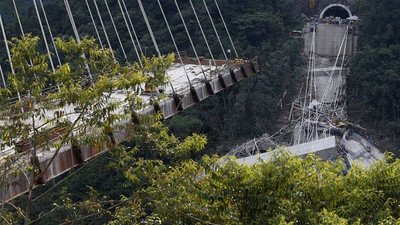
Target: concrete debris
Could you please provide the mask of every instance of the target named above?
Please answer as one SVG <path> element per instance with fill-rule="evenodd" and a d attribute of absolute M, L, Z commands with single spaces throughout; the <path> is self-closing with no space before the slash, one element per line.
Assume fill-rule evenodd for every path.
<path fill-rule="evenodd" d="M 337 149 L 337 144 L 335 137 L 326 138 L 310 142 L 284 148 L 283 151 L 287 151 L 294 155 L 301 156 L 305 156 L 305 155 L 313 153 L 324 159 L 337 158 L 339 155 Z M 258 162 L 264 162 L 268 160 L 275 154 L 279 154 L 279 150 L 274 150 L 276 151 L 271 151 L 264 153 L 238 159 L 238 163 L 241 165 L 246 165 L 251 166 Z"/>
<path fill-rule="evenodd" d="M 347 118 L 345 97 L 346 93 L 346 78 L 349 73 L 349 62 L 355 51 L 358 36 L 353 32 L 355 29 L 354 25 L 337 26 L 333 24 L 319 24 L 310 22 L 305 25 L 302 33 L 305 45 L 305 54 L 309 59 L 309 65 L 306 78 L 306 88 L 302 90 L 297 99 L 293 102 L 289 118 L 294 125 L 293 129 L 292 146 L 286 148 L 294 155 L 302 156 L 313 152 L 325 160 L 335 160 L 339 157 L 343 158 L 348 169 L 356 165 L 367 167 L 372 165 L 375 161 L 383 159 L 384 155 L 374 146 L 354 131 L 365 129 L 360 126 L 349 122 Z M 259 161 L 268 159 L 274 151 L 268 150 L 278 146 L 270 137 L 261 137 L 247 142 L 231 150 L 228 154 L 239 158 L 238 163 L 251 165 Z M 355 15 L 348 20 L 356 20 Z"/>
<path fill-rule="evenodd" d="M 268 137 L 263 137 L 259 138 L 256 138 L 245 143 L 232 149 L 227 155 L 234 156 L 237 158 L 247 157 L 249 156 L 256 155 L 272 150 L 270 149 L 275 149 L 276 146 L 277 148 L 277 144 L 272 140 Z"/>

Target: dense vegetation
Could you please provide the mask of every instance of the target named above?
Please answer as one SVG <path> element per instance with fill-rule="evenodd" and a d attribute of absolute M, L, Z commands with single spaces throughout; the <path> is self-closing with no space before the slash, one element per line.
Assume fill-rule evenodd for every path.
<path fill-rule="evenodd" d="M 378 132 L 379 135 L 389 137 L 396 145 L 393 150 L 398 149 L 400 144 L 397 140 L 400 133 L 400 47 L 400 2 L 396 1 L 377 1 L 367 1 L 362 5 L 364 13 L 362 19 L 362 31 L 358 48 L 358 53 L 352 64 L 352 75 L 348 80 L 348 86 L 350 117 L 366 125 L 374 132 Z"/>
<path fill-rule="evenodd" d="M 353 169 L 345 177 L 342 173 L 343 167 L 340 162 L 323 162 L 313 156 L 302 159 L 283 154 L 272 158 L 270 163 L 256 165 L 251 167 L 240 166 L 232 162 L 210 168 L 219 160 L 212 153 L 225 151 L 238 141 L 275 130 L 286 104 L 297 91 L 296 83 L 300 77 L 297 69 L 301 63 L 299 56 L 300 43 L 287 35 L 290 30 L 298 28 L 296 1 L 279 0 L 263 1 L 224 1 L 219 1 L 241 57 L 248 58 L 258 55 L 261 68 L 260 74 L 225 91 L 164 123 L 170 127 L 157 123 L 149 129 L 137 128 L 137 134 L 125 144 L 127 148 L 116 147 L 105 157 L 97 159 L 61 187 L 55 189 L 32 206 L 32 220 L 37 224 L 197 224 L 372 224 L 397 222 L 400 181 L 398 177 L 400 161 L 381 162 L 367 171 L 360 168 Z M 398 129 L 399 115 L 399 98 L 395 83 L 391 86 L 387 79 L 396 81 L 398 74 L 398 24 L 389 20 L 397 15 L 395 9 L 380 21 L 375 21 L 372 16 L 375 10 L 389 9 L 389 1 L 372 1 L 366 5 L 364 30 L 369 27 L 361 42 L 362 47 L 353 69 L 359 85 L 350 77 L 350 105 L 355 104 L 360 96 L 364 99 L 362 118 L 384 125 L 384 121 L 390 121 L 390 129 Z M 174 51 L 156 1 L 144 3 L 163 54 Z M 72 36 L 72 32 L 62 1 L 50 1 L 45 5 L 55 34 L 66 37 Z M 142 45 L 146 47 L 148 56 L 154 54 L 154 49 L 135 1 L 126 1 L 134 21 Z M 164 5 L 181 49 L 193 55 L 172 1 L 168 1 Z M 81 35 L 95 35 L 83 1 L 69 0 Z M 209 57 L 188 3 L 181 5 L 200 54 Z M 21 9 L 25 31 L 40 36 L 32 7 L 26 6 Z M 117 3 L 109 1 L 124 43 L 130 43 Z M 19 36 L 19 28 L 8 10 L 7 24 L 9 36 Z M 114 50 L 121 53 L 108 16 L 104 16 Z M 20 221 L 21 214 L 11 211 L 2 211 L 2 217 L 10 221 Z M 213 35 L 204 10 L 199 6 L 199 14 L 209 36 Z M 215 38 L 210 38 L 212 49 L 218 56 L 223 57 Z M 25 209 L 27 195 L 15 201 L 15 206 Z M 128 59 L 135 59 L 133 48 L 127 45 Z M 34 198 L 52 185 L 48 184 L 35 193 Z M 227 37 L 223 35 L 224 45 L 230 44 Z M 5 53 L 0 52 L 5 69 Z M 99 4 L 102 12 L 106 12 L 104 5 Z M 376 29 L 393 32 L 377 33 Z M 384 92 L 387 98 L 380 104 Z M 188 136 L 194 132 L 206 134 Z M 97 47 L 88 39 L 91 48 Z M 201 1 L 194 1 L 196 5 L 201 6 Z M 223 27 L 218 23 L 217 28 L 222 31 Z M 212 15 L 217 13 L 213 7 Z M 386 66 L 379 64 L 380 59 Z"/>
<path fill-rule="evenodd" d="M 99 187 L 111 190 L 111 195 L 104 196 L 89 187 L 86 195 L 90 197 L 84 201 L 74 193 L 68 194 L 65 189 L 58 195 L 54 204 L 52 213 L 39 220 L 37 224 L 56 224 L 60 223 L 73 224 L 200 224 L 333 224 L 395 224 L 399 222 L 399 197 L 400 180 L 398 174 L 400 170 L 400 160 L 378 162 L 368 170 L 361 167 L 355 167 L 345 175 L 343 174 L 344 164 L 341 160 L 334 162 L 324 162 L 319 158 L 311 155 L 304 159 L 284 154 L 276 154 L 268 162 L 250 166 L 240 166 L 233 161 L 222 164 L 218 163 L 218 158 L 205 156 L 198 163 L 187 158 L 173 159 L 168 165 L 159 160 L 139 160 L 120 168 L 128 179 L 124 183 L 124 187 L 118 186 L 124 196 L 116 199 L 109 200 L 115 193 L 108 180 L 98 183 Z M 85 183 L 93 184 L 89 176 L 80 176 L 72 180 L 88 179 Z M 94 164 L 90 170 L 92 175 L 100 170 Z M 74 202 L 74 197 L 82 201 Z M 128 162 L 124 156 L 124 163 Z"/>
<path fill-rule="evenodd" d="M 145 180 L 149 182 L 149 187 L 136 194 L 136 198 L 123 207 L 118 207 L 110 224 L 128 224 L 132 223 L 151 224 L 387 224 L 399 222 L 399 196 L 400 180 L 398 174 L 400 170 L 400 160 L 389 163 L 380 162 L 368 170 L 361 167 L 353 168 L 347 175 L 343 175 L 344 164 L 340 161 L 334 162 L 325 162 L 317 157 L 311 155 L 304 159 L 277 153 L 269 162 L 251 166 L 240 166 L 233 162 L 229 162 L 220 167 L 211 165 L 215 165 L 216 160 L 205 156 L 199 164 L 190 160 L 171 170 L 167 169 L 166 165 L 160 164 L 152 168 L 155 173 L 147 174 Z M 134 217 L 132 215 L 147 215 Z"/>

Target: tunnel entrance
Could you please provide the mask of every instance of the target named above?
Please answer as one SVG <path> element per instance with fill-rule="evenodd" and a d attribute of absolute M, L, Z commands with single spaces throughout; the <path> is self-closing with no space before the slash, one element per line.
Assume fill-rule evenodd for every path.
<path fill-rule="evenodd" d="M 333 16 L 334 17 L 340 17 L 341 19 L 345 19 L 349 17 L 351 17 L 350 16 L 346 10 L 341 7 L 337 6 L 334 7 L 330 8 L 324 13 L 324 14 L 322 18 Z"/>
<path fill-rule="evenodd" d="M 328 6 L 321 12 L 320 17 L 320 18 L 324 18 L 332 16 L 335 17 L 339 17 L 342 19 L 347 19 L 347 18 L 352 16 L 352 14 L 350 10 L 345 6 L 341 4 L 332 4 Z"/>

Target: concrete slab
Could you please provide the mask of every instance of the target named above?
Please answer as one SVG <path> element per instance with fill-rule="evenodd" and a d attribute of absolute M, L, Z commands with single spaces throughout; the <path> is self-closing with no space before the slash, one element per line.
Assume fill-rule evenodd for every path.
<path fill-rule="evenodd" d="M 340 145 L 343 147 L 352 166 L 359 165 L 366 168 L 374 164 L 378 160 L 384 159 L 384 154 L 378 149 L 361 136 L 357 134 L 353 134 L 346 139 L 340 140 Z"/>
<path fill-rule="evenodd" d="M 333 158 L 338 158 L 339 154 L 337 150 L 337 145 L 336 138 L 333 136 L 329 137 L 310 142 L 298 145 L 287 147 L 284 149 L 294 155 L 300 156 L 304 156 L 308 154 L 314 153 L 318 156 L 325 160 Z M 274 151 L 261 154 L 243 158 L 237 159 L 237 162 L 241 165 L 246 165 L 250 166 L 255 164 L 261 161 L 265 161 L 269 160 Z"/>

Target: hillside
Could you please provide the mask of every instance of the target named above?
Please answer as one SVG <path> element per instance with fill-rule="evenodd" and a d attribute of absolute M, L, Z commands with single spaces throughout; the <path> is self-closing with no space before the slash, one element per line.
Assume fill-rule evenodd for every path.
<path fill-rule="evenodd" d="M 34 198 L 45 192 L 44 197 L 34 202 L 30 219 L 33 224 L 382 224 L 398 222 L 399 213 L 400 161 L 392 159 L 378 163 L 367 171 L 357 167 L 344 176 L 342 160 L 324 162 L 312 155 L 303 159 L 284 154 L 275 155 L 270 162 L 249 167 L 232 163 L 220 164 L 215 153 L 222 154 L 237 143 L 264 133 L 272 133 L 281 127 L 281 121 L 287 114 L 288 105 L 297 94 L 302 76 L 301 42 L 288 35 L 289 31 L 301 28 L 300 17 L 304 1 L 288 0 L 220 0 L 220 5 L 241 59 L 257 56 L 261 69 L 259 74 L 209 99 L 169 120 L 148 129 L 141 129 L 124 147 L 113 149 L 110 153 L 91 162 L 79 170 L 74 170 L 35 191 Z M 374 1 L 360 4 L 363 22 L 360 50 L 354 61 L 348 88 L 351 120 L 367 125 L 370 129 L 395 140 L 400 131 L 399 60 L 399 6 L 393 7 L 391 1 Z M 143 1 L 162 53 L 166 54 L 174 51 L 156 1 Z M 49 1 L 45 5 L 53 31 L 59 37 L 69 38 L 73 34 L 62 1 Z M 156 53 L 136 1 L 126 1 L 141 43 L 147 57 Z M 164 6 L 181 50 L 192 56 L 193 54 L 172 1 L 166 1 Z M 81 35 L 96 36 L 83 0 L 69 0 Z M 28 196 L 23 196 L 3 208 L 0 221 L 12 224 L 21 224 Z M 181 6 L 200 55 L 209 57 L 189 4 L 186 0 Z M 110 0 L 109 2 L 129 59 L 134 60 L 136 56 L 117 4 Z M 33 8 L 28 3 L 21 6 L 22 23 L 26 31 L 41 37 Z M 214 36 L 201 1 L 195 0 L 201 22 L 205 24 L 205 31 L 212 41 L 211 48 L 220 59 L 223 55 Z M 111 44 L 117 53 L 121 51 L 103 2 L 99 1 L 100 10 L 104 13 L 105 26 L 110 35 Z M 6 24 L 9 37 L 20 35 L 19 26 L 8 9 Z M 8 70 L 4 49 L 0 48 L 1 65 Z M 379 11 L 388 12 L 379 21 L 374 18 Z M 222 40 L 225 46 L 229 46 L 229 38 L 224 34 Z M 217 29 L 224 30 L 220 20 Z M 199 133 L 205 136 L 189 136 L 193 133 Z M 217 15 L 214 7 L 210 13 Z M 4 0 L 5 5 L 13 2 Z"/>
<path fill-rule="evenodd" d="M 400 2 L 384 1 L 371 1 L 363 3 L 362 7 L 364 13 L 362 19 L 362 33 L 360 38 L 359 51 L 353 62 L 351 70 L 352 74 L 348 81 L 349 114 L 352 120 L 359 122 L 370 128 L 367 134 L 375 137 L 376 144 L 382 149 L 394 152 L 398 157 L 400 144 L 398 140 L 400 133 L 400 94 L 399 90 L 400 84 L 400 15 L 399 10 L 400 6 Z M 378 19 L 376 15 L 380 15 Z"/>

